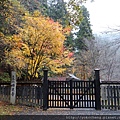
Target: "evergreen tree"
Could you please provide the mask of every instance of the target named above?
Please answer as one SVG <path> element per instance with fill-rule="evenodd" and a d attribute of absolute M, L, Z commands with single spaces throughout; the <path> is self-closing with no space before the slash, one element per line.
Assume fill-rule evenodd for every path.
<path fill-rule="evenodd" d="M 48 12 L 48 16 L 54 20 L 55 21 L 59 21 L 64 27 L 66 25 L 67 17 L 67 11 L 65 5 L 66 3 L 62 0 L 49 0 L 51 1 L 47 0 L 49 1 L 49 6 L 48 10 L 49 8 Z"/>
<path fill-rule="evenodd" d="M 43 15 L 47 15 L 47 0 L 17 0 L 20 1 L 21 4 L 24 5 L 24 6 L 26 9 L 27 10 L 31 13 L 32 13 L 36 10 L 40 11 Z"/>
<path fill-rule="evenodd" d="M 48 0 L 49 2 L 48 1 L 49 5 L 48 16 L 54 20 L 55 21 L 59 21 L 64 27 L 68 25 L 69 24 L 69 20 L 67 16 L 68 14 L 66 7 L 66 2 L 65 4 L 64 0 Z M 67 39 L 64 44 L 65 44 L 65 46 L 70 48 L 72 51 L 74 48 L 74 43 L 73 39 L 74 39 L 72 31 L 68 37 L 67 35 Z"/>
<path fill-rule="evenodd" d="M 85 43 L 85 39 L 88 39 L 89 40 L 93 38 L 93 36 L 90 22 L 89 13 L 87 10 L 88 9 L 84 6 L 81 7 L 81 8 L 83 16 L 83 20 L 82 20 L 81 24 L 80 24 L 78 29 L 79 29 L 77 33 L 76 34 L 75 44 L 76 48 L 78 51 L 83 50 L 87 50 L 87 47 Z"/>
<path fill-rule="evenodd" d="M 64 44 L 66 44 L 64 45 L 70 49 L 70 51 L 74 51 L 75 49 L 74 34 L 71 32 L 69 36 L 67 36 L 67 38 Z"/>

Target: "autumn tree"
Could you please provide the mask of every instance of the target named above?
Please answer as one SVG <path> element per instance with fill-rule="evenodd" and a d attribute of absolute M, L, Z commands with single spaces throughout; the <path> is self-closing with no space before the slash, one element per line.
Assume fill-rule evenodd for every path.
<path fill-rule="evenodd" d="M 11 70 L 12 66 L 10 66 L 10 65 L 6 63 L 5 50 L 6 48 L 10 47 L 9 44 L 5 44 L 6 37 L 10 36 L 14 34 L 17 34 L 18 32 L 18 28 L 19 28 L 21 23 L 25 21 L 22 19 L 24 15 L 28 13 L 20 3 L 16 0 L 0 0 L 0 67 L 1 75 L 0 73 L 1 78 L 5 79 L 4 78 L 4 74 L 9 74 L 8 76 L 12 75 L 11 74 Z M 5 80 L 8 79 L 7 77 Z M 2 76 L 3 74 L 3 78 Z"/>
<path fill-rule="evenodd" d="M 40 10 L 42 14 L 47 15 L 48 15 L 48 2 L 52 0 L 32 0 L 27 1 L 23 0 L 0 0 L 0 37 L 1 41 L 0 48 L 0 52 L 2 56 L 1 60 L 7 63 L 4 63 L 9 66 L 13 66 L 18 69 L 19 73 L 21 71 L 20 75 L 24 73 L 28 75 L 28 76 L 31 75 L 30 78 L 37 75 L 32 75 L 32 72 L 30 72 L 30 70 L 32 71 L 32 67 L 30 68 L 30 63 L 32 65 L 30 62 L 28 65 L 28 58 L 33 59 L 27 55 L 25 55 L 25 51 L 27 51 L 27 47 L 24 46 L 26 45 L 29 49 L 33 49 L 31 51 L 34 49 L 30 48 L 31 44 L 27 44 L 25 40 L 26 38 L 30 38 L 30 36 L 25 31 L 30 31 L 27 29 L 31 26 L 36 26 L 30 23 L 30 19 L 27 18 L 36 18 L 36 15 L 29 17 L 24 17 L 34 12 L 34 10 Z M 70 62 L 64 63 L 71 57 L 70 53 L 68 58 L 68 55 L 69 51 L 67 51 L 67 48 L 73 48 L 74 43 L 73 38 L 73 34 L 70 34 L 70 37 L 63 33 L 68 32 L 68 29 L 65 27 L 71 25 L 72 27 L 77 25 L 81 22 L 82 18 L 82 13 L 80 7 L 82 6 L 80 5 L 84 0 L 80 1 L 82 0 L 73 1 L 75 0 L 70 0 L 67 4 L 62 1 L 54 0 L 58 2 L 58 3 L 53 11 L 54 13 L 54 10 L 58 12 L 60 6 L 60 10 L 63 10 L 63 15 L 62 13 L 59 15 L 54 17 L 58 19 L 54 20 L 57 21 L 61 22 L 64 27 L 64 28 L 61 29 L 64 30 L 60 33 L 62 33 L 64 37 L 63 41 L 64 44 L 62 48 L 63 54 L 62 52 L 60 58 L 56 54 L 53 58 L 53 54 L 50 56 L 52 56 L 51 61 L 55 61 L 56 57 L 60 60 L 56 60 L 56 66 L 54 67 L 54 63 L 53 67 L 43 62 L 45 65 L 51 69 L 52 73 L 63 73 L 59 71 L 63 71 L 67 68 L 64 67 Z M 37 72 L 34 74 L 37 74 L 41 68 L 35 68 Z M 61 61 L 65 60 L 66 61 L 62 62 L 64 64 L 58 64 L 61 59 Z M 36 34 L 36 38 L 37 40 L 40 36 Z M 20 37 L 22 42 L 22 43 L 18 42 L 18 38 L 20 41 Z M 53 70 L 53 68 L 61 68 L 59 70 L 57 69 Z M 45 34 L 42 36 L 46 36 L 46 32 L 42 32 Z M 30 30 L 31 34 L 32 33 L 34 31 Z M 26 34 L 29 36 L 25 38 Z M 14 51 L 19 51 L 17 52 L 12 52 Z M 26 9 L 28 10 L 30 11 L 26 11 Z M 33 35 L 34 37 L 35 31 Z M 6 54 L 6 56 L 2 55 Z M 53 24 L 56 25 L 57 27 L 57 24 Z M 23 42 L 25 45 L 22 44 Z M 35 21 L 34 19 L 33 22 Z M 24 40 L 23 38 L 24 35 Z M 5 43 L 6 40 L 6 45 Z M 37 52 L 36 55 L 37 57 Z"/>
<path fill-rule="evenodd" d="M 70 28 L 63 28 L 58 22 L 54 22 L 52 19 L 43 17 L 38 11 L 34 12 L 33 16 L 25 16 L 26 21 L 24 25 L 23 23 L 23 28 L 21 28 L 19 34 L 16 34 L 9 38 L 9 42 L 6 43 L 11 44 L 11 49 L 8 49 L 8 51 L 6 51 L 7 62 L 10 64 L 12 64 L 19 72 L 23 72 L 21 74 L 25 73 L 26 74 L 26 78 L 30 80 L 38 76 L 38 75 L 44 66 L 45 67 L 49 68 L 49 70 L 56 74 L 61 74 L 66 70 L 65 66 L 70 64 L 72 61 L 72 59 L 70 59 L 69 54 L 70 53 L 66 48 L 65 49 L 63 44 L 66 38 L 65 39 L 65 35 L 69 34 L 70 30 Z"/>
<path fill-rule="evenodd" d="M 0 3 L 0 32 L 1 32 L 5 35 L 9 35 L 14 34 L 18 32 L 18 27 L 19 27 L 21 22 L 23 22 L 22 18 L 24 15 L 28 13 L 20 3 L 16 0 L 9 0 L 11 1 L 7 0 L 1 0 Z"/>
<path fill-rule="evenodd" d="M 79 0 L 75 1 L 73 0 L 69 0 L 69 2 L 64 2 L 64 0 L 36 0 L 38 1 L 34 0 L 30 0 L 28 1 L 22 0 L 18 0 L 20 1 L 22 5 L 24 5 L 27 10 L 31 12 L 34 12 L 34 10 L 38 10 L 39 11 L 43 14 L 48 16 L 54 20 L 55 21 L 59 21 L 61 25 L 62 24 L 65 28 L 67 25 L 71 25 L 73 27 L 78 27 L 81 22 L 83 18 L 82 11 L 81 7 L 83 2 L 87 0 Z M 70 36 L 68 36 L 66 41 L 65 42 L 66 47 L 68 47 L 72 49 L 70 50 L 74 50 L 75 46 L 74 35 L 71 31 Z"/>
<path fill-rule="evenodd" d="M 0 44 L 1 42 L 0 46 L 0 50 L 1 58 L 0 63 L 3 62 L 4 62 L 4 51 L 5 47 L 9 47 L 4 44 L 5 42 L 6 35 L 7 36 L 11 36 L 11 35 L 16 33 L 18 32 L 18 28 L 20 27 L 21 22 L 23 22 L 23 21 L 22 17 L 27 13 L 23 7 L 24 6 L 21 6 L 19 2 L 16 0 L 10 0 L 12 1 L 6 0 L 0 0 L 0 42 L 1 40 Z"/>
<path fill-rule="evenodd" d="M 5 47 L 4 38 L 4 34 L 0 32 L 0 66 L 2 64 L 2 60 L 3 61 L 5 56 L 4 51 Z"/>

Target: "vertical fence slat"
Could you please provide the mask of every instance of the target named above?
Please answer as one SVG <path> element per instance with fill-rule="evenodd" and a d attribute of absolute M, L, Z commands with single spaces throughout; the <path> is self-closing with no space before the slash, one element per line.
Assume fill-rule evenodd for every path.
<path fill-rule="evenodd" d="M 113 90 L 111 85 L 110 87 L 110 101 L 111 109 L 113 109 Z"/>
<path fill-rule="evenodd" d="M 113 86 L 114 99 L 114 108 L 116 111 L 117 107 L 116 96 L 116 86 Z"/>
<path fill-rule="evenodd" d="M 83 82 L 80 82 L 81 90 L 82 90 L 80 96 L 81 98 L 81 94 L 85 93 L 84 92 Z M 80 104 L 82 108 L 84 105 L 84 101 L 83 103 L 84 95 L 81 99 L 83 100 L 80 100 Z M 82 103 L 81 104 L 81 102 L 82 102 Z"/>
<path fill-rule="evenodd" d="M 107 86 L 107 90 L 108 96 L 107 95 L 108 99 L 108 109 L 110 109 L 110 86 Z"/>
<path fill-rule="evenodd" d="M 120 86 L 117 86 L 117 100 L 118 106 L 118 110 L 120 110 Z"/>
<path fill-rule="evenodd" d="M 73 84 L 72 80 L 70 80 L 70 109 L 73 109 L 73 99 L 72 88 L 72 84 Z"/>

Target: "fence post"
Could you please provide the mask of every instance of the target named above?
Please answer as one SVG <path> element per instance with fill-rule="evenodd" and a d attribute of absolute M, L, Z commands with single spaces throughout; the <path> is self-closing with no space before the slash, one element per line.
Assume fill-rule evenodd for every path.
<path fill-rule="evenodd" d="M 99 69 L 95 69 L 95 109 L 97 110 L 101 110 L 101 106 L 100 95 L 100 70 Z"/>
<path fill-rule="evenodd" d="M 43 87 L 43 110 L 47 110 L 48 106 L 48 78 L 47 80 L 48 76 L 48 71 L 49 70 L 45 69 L 43 70 L 44 74 Z"/>

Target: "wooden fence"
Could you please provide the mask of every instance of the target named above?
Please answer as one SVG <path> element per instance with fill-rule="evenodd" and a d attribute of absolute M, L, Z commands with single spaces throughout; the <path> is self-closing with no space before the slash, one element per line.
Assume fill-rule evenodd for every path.
<path fill-rule="evenodd" d="M 105 81 L 101 83 L 101 108 L 104 109 L 105 109 L 120 110 L 120 82 L 106 81 Z"/>
<path fill-rule="evenodd" d="M 38 106 L 42 107 L 42 84 L 40 83 L 18 83 L 16 87 L 16 105 L 17 103 L 20 104 L 32 106 Z M 10 83 L 1 83 L 0 86 L 0 100 L 8 102 L 10 102 L 10 90 L 11 88 Z"/>
<path fill-rule="evenodd" d="M 0 99 L 1 101 L 10 102 L 10 90 L 11 88 L 10 83 L 0 83 Z"/>
<path fill-rule="evenodd" d="M 32 106 L 37 106 L 42 107 L 44 105 L 43 102 L 43 96 L 44 98 L 43 93 L 44 93 L 43 90 L 42 83 L 17 83 L 16 90 L 16 105 L 17 103 L 20 104 Z M 120 82 L 106 81 L 100 83 L 100 95 L 101 93 L 100 97 L 101 109 L 107 109 L 120 110 Z M 11 87 L 10 83 L 0 83 L 0 100 L 3 101 L 10 102 L 10 91 Z"/>

